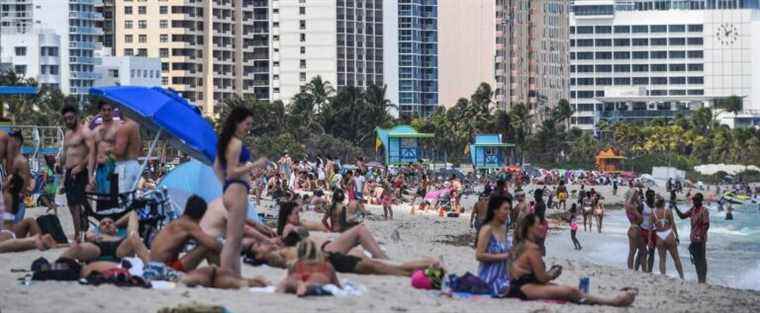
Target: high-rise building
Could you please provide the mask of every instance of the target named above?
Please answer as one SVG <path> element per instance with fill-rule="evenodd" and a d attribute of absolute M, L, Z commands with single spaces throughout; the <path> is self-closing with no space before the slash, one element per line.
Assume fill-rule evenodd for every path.
<path fill-rule="evenodd" d="M 384 37 L 385 45 L 390 48 L 385 49 L 385 73 L 387 85 L 388 99 L 398 107 L 399 114 L 408 116 L 412 115 L 426 116 L 432 113 L 439 103 L 438 68 L 438 0 L 385 0 Z"/>
<path fill-rule="evenodd" d="M 364 88 L 372 84 L 383 86 L 383 0 L 274 0 L 272 4 L 272 99 L 288 102 L 314 77 L 319 76 L 339 89 L 348 86 Z"/>
<path fill-rule="evenodd" d="M 254 96 L 258 99 L 266 100 L 270 97 L 269 82 L 269 0 L 245 0 L 239 1 L 223 0 L 171 1 L 159 0 L 113 0 L 106 3 L 102 9 L 107 18 L 103 25 L 112 25 L 112 34 L 109 29 L 101 41 L 107 46 L 112 35 L 114 56 L 140 56 L 162 59 L 162 85 L 177 91 L 189 100 L 201 105 L 205 114 L 216 114 L 225 98 L 233 96 Z"/>
<path fill-rule="evenodd" d="M 497 85 L 496 96 L 497 106 L 501 109 L 509 110 L 511 104 L 521 103 L 527 105 L 532 112 L 540 117 L 549 106 L 556 105 L 560 99 L 565 99 L 569 96 L 568 72 L 569 68 L 568 53 L 569 0 L 496 0 L 496 77 Z"/>
<path fill-rule="evenodd" d="M 590 130 L 601 120 L 609 122 L 644 120 L 656 118 L 670 118 L 688 114 L 691 108 L 713 105 L 714 100 L 735 95 L 743 98 L 744 113 L 725 123 L 731 125 L 760 124 L 760 120 L 750 117 L 760 111 L 760 63 L 757 59 L 760 43 L 756 38 L 760 33 L 760 1 L 732 0 L 657 0 L 585 0 L 573 2 L 571 18 L 571 105 L 576 109 L 570 123 L 579 128 Z"/>
<path fill-rule="evenodd" d="M 23 69 L 27 76 L 37 78 L 42 84 L 58 85 L 64 94 L 81 95 L 87 94 L 97 76 L 94 72 L 96 39 L 102 32 L 96 25 L 103 17 L 95 11 L 95 6 L 101 3 L 101 0 L 31 0 L 27 1 L 11 0 L 1 0 L 0 5 L 0 43 L 3 59 L 9 59 L 17 71 Z"/>
<path fill-rule="evenodd" d="M 483 81 L 487 83 L 495 89 L 495 70 L 494 65 L 496 48 L 495 35 L 496 29 L 495 0 L 439 0 L 439 21 L 438 25 L 439 43 L 439 104 L 448 107 L 454 106 L 459 98 L 468 98 Z"/>

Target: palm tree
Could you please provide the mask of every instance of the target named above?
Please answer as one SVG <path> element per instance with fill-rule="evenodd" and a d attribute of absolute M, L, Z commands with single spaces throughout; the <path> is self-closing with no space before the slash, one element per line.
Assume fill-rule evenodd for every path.
<path fill-rule="evenodd" d="M 312 96 L 312 100 L 314 104 L 314 109 L 316 114 L 320 113 L 322 109 L 335 94 L 335 90 L 329 81 L 326 81 L 321 78 L 321 76 L 315 76 L 309 83 L 304 86 L 304 91 Z"/>

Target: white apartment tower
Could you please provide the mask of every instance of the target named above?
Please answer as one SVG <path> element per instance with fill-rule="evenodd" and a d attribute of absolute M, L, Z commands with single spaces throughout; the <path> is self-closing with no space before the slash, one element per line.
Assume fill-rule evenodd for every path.
<path fill-rule="evenodd" d="M 339 89 L 347 86 L 365 88 L 373 84 L 383 85 L 383 0 L 272 0 L 271 22 L 272 70 L 272 99 L 288 102 L 314 77 L 319 76 Z"/>

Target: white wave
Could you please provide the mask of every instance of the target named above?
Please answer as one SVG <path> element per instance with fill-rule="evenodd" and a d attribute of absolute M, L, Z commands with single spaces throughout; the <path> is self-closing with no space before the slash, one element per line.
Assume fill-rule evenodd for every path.
<path fill-rule="evenodd" d="M 754 268 L 740 276 L 735 285 L 734 288 L 747 289 L 760 290 L 760 262 Z"/>

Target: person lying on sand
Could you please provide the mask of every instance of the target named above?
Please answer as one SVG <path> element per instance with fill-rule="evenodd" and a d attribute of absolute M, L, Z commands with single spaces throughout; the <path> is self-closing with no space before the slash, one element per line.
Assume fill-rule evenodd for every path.
<path fill-rule="evenodd" d="M 75 243 L 62 254 L 61 257 L 74 259 L 84 262 L 89 262 L 98 259 L 107 259 L 116 260 L 126 257 L 136 256 L 145 262 L 149 260 L 150 253 L 137 232 L 139 227 L 137 215 L 134 211 L 125 216 L 128 221 L 127 232 L 127 236 L 121 237 L 117 235 L 117 230 L 116 223 L 110 218 L 105 218 L 100 221 L 98 233 L 88 232 L 85 236 L 85 242 L 81 243 Z"/>
<path fill-rule="evenodd" d="M 539 217 L 534 214 L 529 214 L 521 222 L 519 229 L 521 237 L 525 239 L 517 246 L 513 255 L 510 270 L 511 279 L 507 296 L 524 300 L 554 300 L 569 301 L 580 304 L 595 304 L 617 306 L 628 306 L 632 304 L 638 292 L 637 290 L 630 288 L 623 288 L 621 293 L 612 299 L 602 298 L 585 293 L 576 288 L 550 283 L 561 275 L 562 270 L 561 266 L 554 266 L 547 271 L 543 262 L 541 249 L 535 242 L 542 234 L 539 224 Z"/>
<path fill-rule="evenodd" d="M 425 258 L 398 264 L 387 260 L 387 257 L 383 259 L 368 256 L 364 251 L 376 251 L 380 248 L 364 226 L 359 225 L 331 240 L 327 239 L 329 235 L 312 232 L 306 235 L 302 232 L 297 236 L 299 241 L 304 240 L 306 236 L 316 244 L 325 255 L 327 260 L 337 272 L 370 275 L 388 275 L 409 277 L 414 271 L 431 267 L 441 267 L 440 262 L 432 258 Z M 253 258 L 255 264 L 266 264 L 273 267 L 285 268 L 287 264 L 297 261 L 297 249 L 293 247 L 280 248 L 264 243 L 254 245 L 249 253 Z"/>
<path fill-rule="evenodd" d="M 289 266 L 286 276 L 277 287 L 277 291 L 283 293 L 293 293 L 300 297 L 315 293 L 317 289 L 324 285 L 331 284 L 340 287 L 340 283 L 334 268 L 326 259 L 324 255 L 313 241 L 307 239 L 300 242 L 296 247 L 297 255 L 297 260 Z"/>
<path fill-rule="evenodd" d="M 242 278 L 235 275 L 230 271 L 221 269 L 215 266 L 209 266 L 196 269 L 181 276 L 178 281 L 190 287 L 201 286 L 209 288 L 230 289 L 237 289 L 251 287 L 263 287 L 270 284 L 264 277 L 246 278 Z M 99 261 L 89 263 L 82 268 L 80 278 L 87 278 L 93 273 L 99 272 L 104 273 L 114 269 L 121 268 L 121 264 L 107 261 Z"/>
<path fill-rule="evenodd" d="M 209 203 L 207 210 L 199 224 L 202 230 L 207 234 L 213 237 L 217 237 L 224 236 L 226 231 L 227 217 L 227 211 L 224 206 L 222 196 Z M 264 241 L 268 241 L 275 244 L 279 243 L 275 231 L 265 225 L 249 219 L 245 219 L 243 247 L 249 247 L 255 242 Z"/>
<path fill-rule="evenodd" d="M 19 252 L 37 249 L 43 251 L 59 246 L 52 236 L 48 234 L 39 235 L 35 235 L 28 237 L 16 239 L 14 233 L 9 231 L 0 230 L 0 253 Z"/>
<path fill-rule="evenodd" d="M 212 255 L 218 255 L 222 248 L 222 243 L 213 237 L 203 231 L 199 224 L 206 211 L 207 207 L 206 202 L 201 198 L 194 195 L 188 199 L 183 215 L 178 219 L 171 222 L 160 230 L 152 242 L 152 246 L 150 256 L 150 261 L 163 263 L 176 270 L 182 272 L 186 272 L 195 269 L 203 260 Z M 180 258 L 180 254 L 184 249 L 187 243 L 193 239 L 199 244 L 193 249 Z"/>

